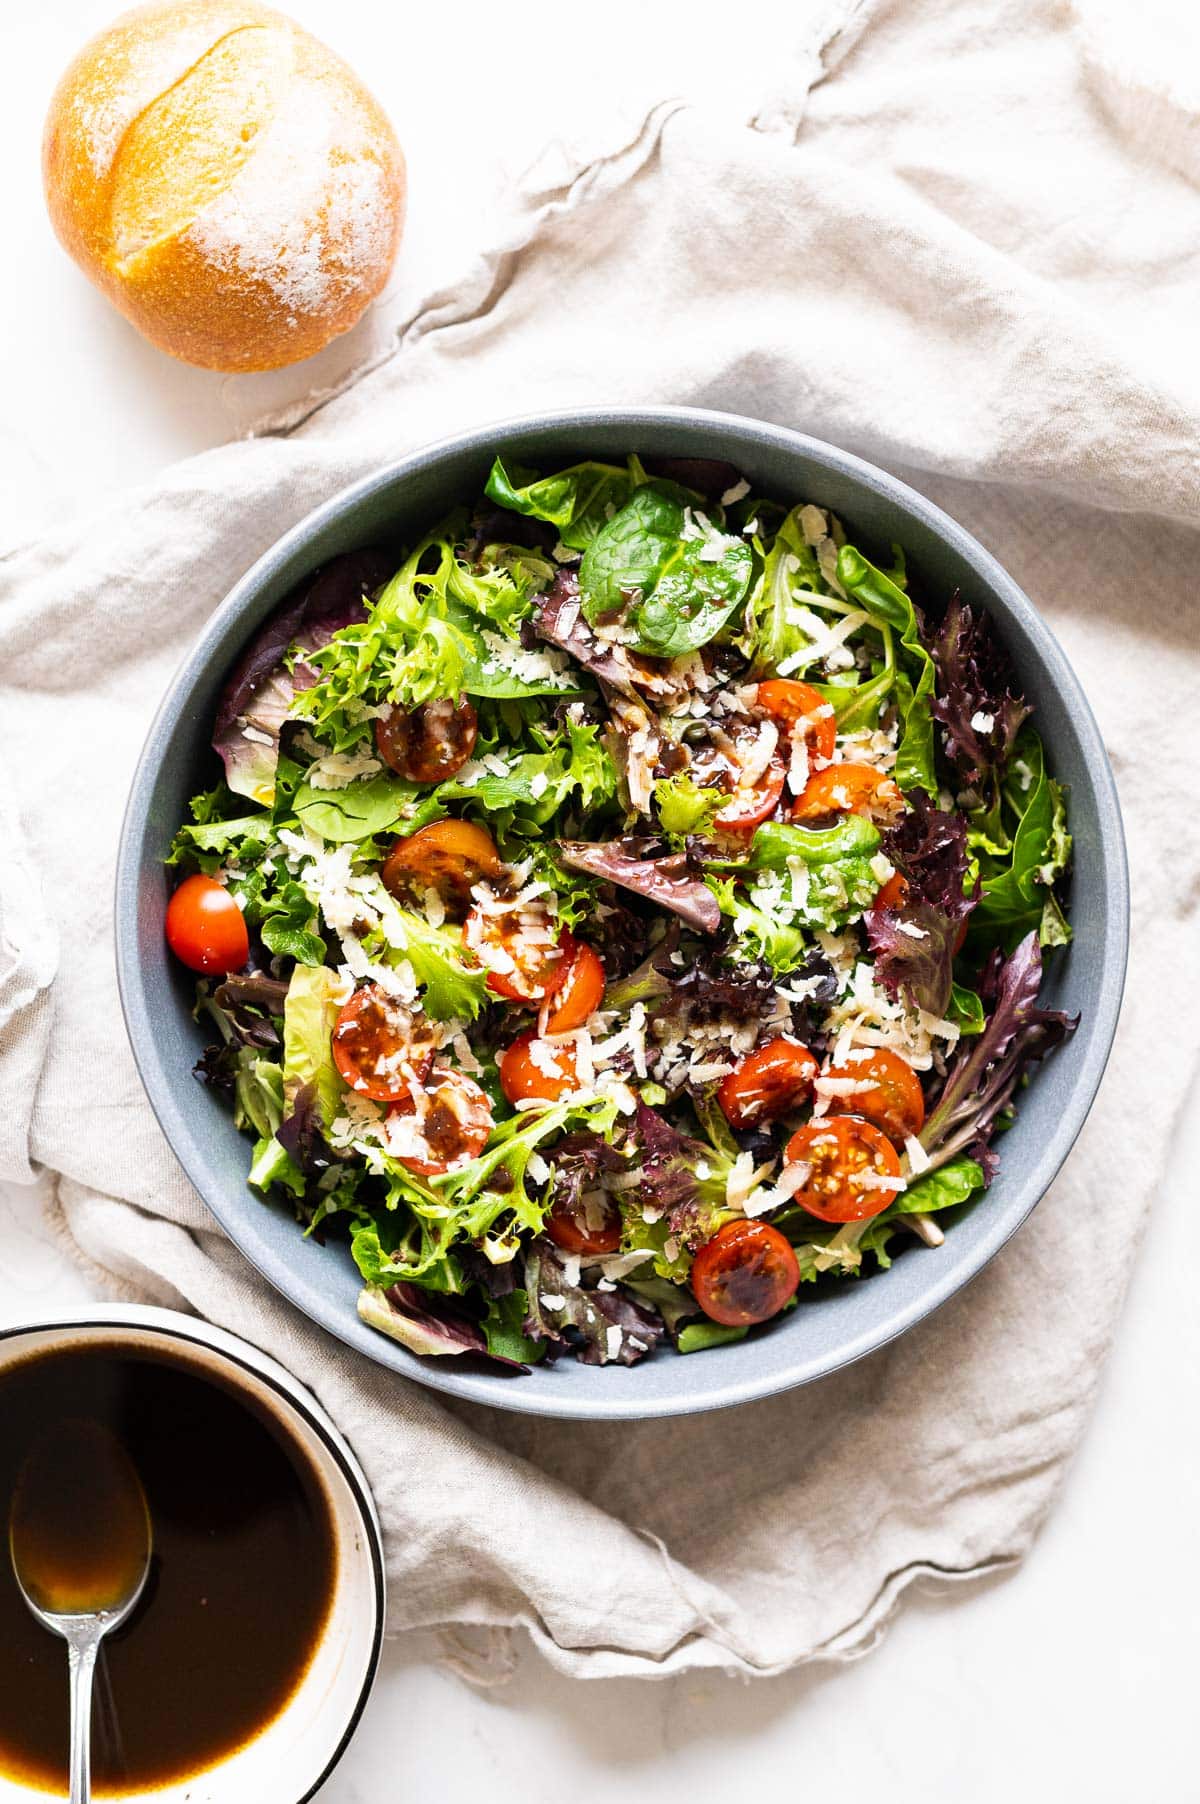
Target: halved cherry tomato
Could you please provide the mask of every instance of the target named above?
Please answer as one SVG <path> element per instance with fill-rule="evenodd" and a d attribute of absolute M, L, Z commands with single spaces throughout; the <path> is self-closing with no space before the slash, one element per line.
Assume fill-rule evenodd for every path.
<path fill-rule="evenodd" d="M 800 1043 L 784 1037 L 778 1037 L 755 1049 L 724 1078 L 717 1092 L 717 1099 L 728 1121 L 735 1129 L 746 1129 L 777 1118 L 802 1100 L 810 1092 L 817 1070 L 817 1061 L 809 1050 Z"/>
<path fill-rule="evenodd" d="M 872 766 L 848 761 L 843 761 L 826 766 L 812 775 L 792 811 L 792 820 L 810 821 L 841 813 L 861 814 L 879 825 L 891 825 L 904 809 L 903 795 L 893 780 Z"/>
<path fill-rule="evenodd" d="M 805 738 L 810 755 L 827 762 L 833 758 L 836 740 L 836 722 L 832 708 L 814 687 L 801 681 L 775 678 L 758 684 L 757 706 L 778 722 L 789 735 L 798 720 L 805 724 Z"/>
<path fill-rule="evenodd" d="M 400 1100 L 409 1094 L 412 1076 L 422 1082 L 432 1063 L 435 1049 L 432 1029 L 426 1020 L 375 984 L 371 984 L 357 990 L 341 1009 L 332 1033 L 331 1049 L 334 1062 L 345 1083 L 359 1095 L 381 1102 Z"/>
<path fill-rule="evenodd" d="M 773 752 L 767 764 L 748 782 L 744 774 L 751 757 L 757 755 L 764 723 L 745 718 L 727 717 L 721 723 L 712 723 L 708 735 L 698 744 L 690 747 L 689 776 L 698 787 L 721 789 L 728 797 L 712 824 L 721 831 L 738 833 L 752 830 L 774 812 L 782 795 L 785 778 L 785 763 L 778 751 Z"/>
<path fill-rule="evenodd" d="M 601 1202 L 572 1204 L 562 1198 L 552 1206 L 544 1222 L 544 1230 L 553 1243 L 564 1251 L 589 1256 L 597 1256 L 616 1252 L 620 1249 L 622 1234 L 621 1216 L 613 1199 L 606 1198 Z"/>
<path fill-rule="evenodd" d="M 541 1026 L 541 1032 L 553 1035 L 566 1033 L 582 1027 L 600 1005 L 605 989 L 605 967 L 599 955 L 588 945 L 574 941 L 568 933 L 559 941 L 570 961 L 566 973 L 552 1000 L 544 1009 L 545 1019 Z"/>
<path fill-rule="evenodd" d="M 898 913 L 903 911 L 909 892 L 908 880 L 897 870 L 880 889 L 872 902 L 871 910 L 872 916 L 889 909 Z M 961 950 L 967 936 L 967 920 L 961 922 L 955 941 L 954 950 L 956 954 Z"/>
<path fill-rule="evenodd" d="M 412 782 L 433 784 L 452 776 L 470 757 L 476 744 L 478 728 L 476 710 L 464 696 L 457 701 L 442 697 L 409 709 L 397 705 L 375 722 L 375 742 L 380 759 L 398 774 Z"/>
<path fill-rule="evenodd" d="M 471 906 L 471 887 L 484 880 L 498 878 L 504 868 L 494 841 L 484 828 L 463 820 L 443 819 L 396 841 L 382 868 L 381 877 L 386 889 L 402 900 L 421 896 L 425 890 L 434 889 L 442 900 L 451 918 L 462 921 Z"/>
<path fill-rule="evenodd" d="M 553 939 L 554 920 L 545 904 L 536 899 L 520 909 L 493 912 L 476 905 L 468 915 L 463 928 L 464 942 L 488 971 L 488 988 L 504 999 L 524 1003 L 539 1002 L 556 995 L 565 982 L 578 945 L 566 932 Z"/>
<path fill-rule="evenodd" d="M 925 1103 L 920 1079 L 906 1059 L 889 1049 L 881 1048 L 856 1061 L 853 1055 L 843 1064 L 833 1065 L 823 1075 L 828 1078 L 870 1084 L 871 1088 L 842 1096 L 828 1097 L 828 1110 L 834 1114 L 848 1113 L 860 1116 L 882 1129 L 894 1142 L 901 1143 L 909 1136 L 917 1136 L 925 1123 Z"/>
<path fill-rule="evenodd" d="M 806 1163 L 812 1169 L 802 1188 L 795 1193 L 794 1201 L 819 1220 L 842 1223 L 867 1219 L 884 1211 L 900 1191 L 888 1181 L 900 1177 L 900 1159 L 890 1141 L 875 1125 L 854 1115 L 836 1115 L 813 1121 L 798 1130 L 787 1144 L 787 1163 Z"/>
<path fill-rule="evenodd" d="M 799 1285 L 799 1268 L 793 1248 L 778 1230 L 763 1222 L 749 1220 L 729 1222 L 697 1250 L 691 1273 L 691 1288 L 705 1315 L 726 1327 L 748 1326 L 771 1318 L 789 1301 Z"/>
<path fill-rule="evenodd" d="M 394 1102 L 388 1117 L 411 1118 L 411 1125 L 398 1136 L 400 1144 L 391 1146 L 396 1159 L 409 1170 L 421 1176 L 436 1176 L 464 1165 L 483 1152 L 494 1125 L 491 1104 L 485 1092 L 471 1079 L 454 1068 L 440 1067 L 430 1072 L 417 1096 L 410 1089 L 402 1100 Z"/>
<path fill-rule="evenodd" d="M 537 1037 L 536 1030 L 531 1028 L 519 1034 L 497 1060 L 501 1088 L 508 1101 L 515 1107 L 518 1102 L 535 1098 L 550 1103 L 578 1087 L 575 1053 L 569 1047 L 553 1046 Z"/>
<path fill-rule="evenodd" d="M 197 874 L 187 877 L 172 895 L 166 909 L 165 932 L 170 950 L 191 970 L 212 975 L 223 975 L 243 969 L 249 957 L 249 937 L 242 911 L 229 891 L 212 877 Z"/>
<path fill-rule="evenodd" d="M 786 775 L 786 769 L 781 759 L 772 758 L 765 771 L 750 785 L 739 783 L 733 792 L 728 803 L 713 819 L 713 826 L 725 832 L 743 832 L 755 828 L 774 813 L 782 797 Z"/>

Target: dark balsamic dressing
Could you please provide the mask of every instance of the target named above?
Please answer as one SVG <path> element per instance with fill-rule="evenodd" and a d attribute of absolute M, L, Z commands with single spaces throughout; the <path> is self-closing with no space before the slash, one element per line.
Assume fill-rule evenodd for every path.
<path fill-rule="evenodd" d="M 183 1355 L 151 1353 L 114 1342 L 69 1346 L 30 1357 L 0 1373 L 0 1648 L 0 1774 L 66 1793 L 68 1737 L 66 1644 L 37 1623 L 18 1591 L 9 1556 L 7 1529 L 18 1475 L 30 1451 L 62 1422 L 91 1423 L 114 1436 L 134 1464 L 144 1490 L 152 1522 L 153 1556 L 145 1591 L 129 1621 L 104 1639 L 97 1671 L 93 1725 L 93 1786 L 100 1796 L 150 1789 L 194 1774 L 243 1746 L 279 1714 L 305 1673 L 326 1623 L 335 1583 L 335 1532 L 327 1494 L 307 1454 L 272 1415 Z M 87 1497 L 81 1495 L 75 1508 L 61 1498 L 55 1529 L 86 1521 Z"/>

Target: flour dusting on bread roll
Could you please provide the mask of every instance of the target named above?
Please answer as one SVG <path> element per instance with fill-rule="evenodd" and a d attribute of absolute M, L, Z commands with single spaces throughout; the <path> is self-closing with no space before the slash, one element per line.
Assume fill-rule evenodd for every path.
<path fill-rule="evenodd" d="M 404 207 L 404 162 L 391 125 L 371 95 L 345 63 L 286 17 L 251 0 L 180 0 L 141 6 L 87 45 L 62 77 L 47 118 L 43 156 L 47 202 L 58 237 L 80 266 L 149 339 L 178 358 L 224 370 L 265 370 L 307 357 L 354 324 L 387 279 L 399 239 Z"/>

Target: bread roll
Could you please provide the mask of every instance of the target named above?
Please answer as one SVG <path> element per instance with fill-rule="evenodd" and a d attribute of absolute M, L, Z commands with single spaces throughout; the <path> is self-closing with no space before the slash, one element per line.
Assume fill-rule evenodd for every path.
<path fill-rule="evenodd" d="M 50 216 L 59 239 L 86 274 L 153 344 L 190 363 L 232 372 L 271 369 L 308 357 L 355 323 L 386 281 L 400 237 L 405 193 L 404 160 L 388 118 L 348 66 L 289 18 L 250 0 L 155 0 L 124 15 L 84 47 L 62 77 L 50 106 L 43 143 L 44 184 Z"/>

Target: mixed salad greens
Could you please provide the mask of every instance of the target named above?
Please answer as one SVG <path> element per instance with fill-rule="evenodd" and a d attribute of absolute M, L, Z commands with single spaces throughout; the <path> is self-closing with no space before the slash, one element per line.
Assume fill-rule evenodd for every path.
<path fill-rule="evenodd" d="M 1065 801 L 988 620 L 954 594 L 936 618 L 911 597 L 901 549 L 873 564 L 818 505 L 780 506 L 721 463 L 627 459 L 539 474 L 496 461 L 478 507 L 451 515 L 400 558 L 369 550 L 330 561 L 262 628 L 229 679 L 214 728 L 224 778 L 195 801 L 168 859 L 182 879 L 167 908 L 168 943 L 200 977 L 195 1011 L 212 1035 L 198 1073 L 229 1098 L 237 1125 L 254 1139 L 249 1183 L 288 1202 L 310 1236 L 346 1238 L 363 1279 L 360 1315 L 422 1355 L 473 1353 L 513 1366 L 570 1354 L 589 1364 L 634 1363 L 666 1341 L 684 1353 L 731 1341 L 796 1303 L 800 1285 L 888 1266 L 898 1240 L 940 1244 L 939 1217 L 988 1187 L 1022 1078 L 1075 1024 L 1038 1004 L 1043 951 L 1070 938 L 1058 890 L 1071 855 Z"/>

